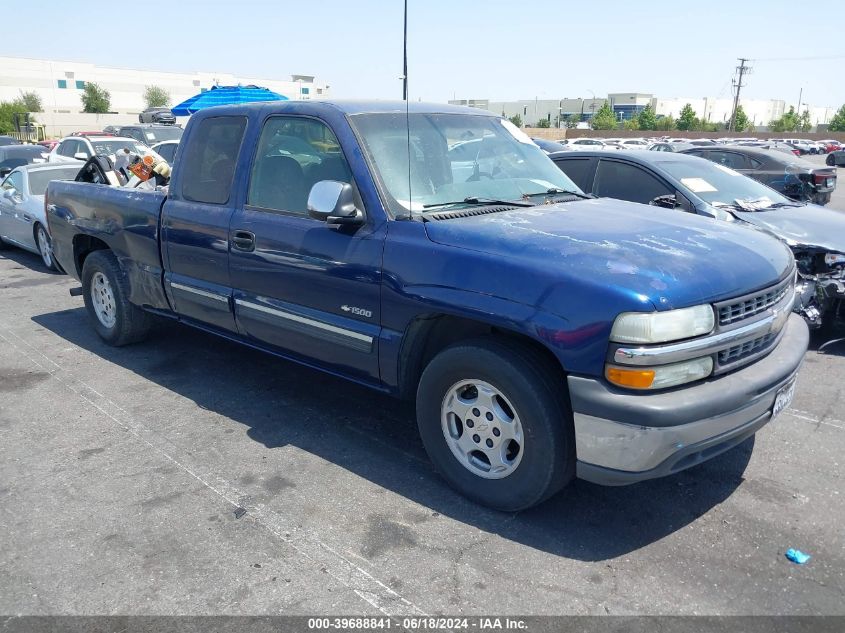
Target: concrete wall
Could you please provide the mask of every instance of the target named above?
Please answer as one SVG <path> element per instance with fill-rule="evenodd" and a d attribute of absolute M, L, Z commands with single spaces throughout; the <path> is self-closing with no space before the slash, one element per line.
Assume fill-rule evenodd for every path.
<path fill-rule="evenodd" d="M 529 136 L 551 140 L 579 138 L 583 137 L 604 138 L 636 138 L 669 136 L 673 138 L 686 138 L 695 139 L 699 138 L 752 137 L 761 139 L 778 138 L 801 138 L 817 140 L 828 139 L 835 139 L 845 143 L 845 132 L 827 132 L 805 133 L 792 132 L 784 133 L 763 132 L 751 133 L 747 132 L 737 133 L 729 133 L 725 131 L 711 133 L 707 132 L 685 131 L 674 130 L 666 132 L 662 131 L 600 130 L 522 128 Z"/>
<path fill-rule="evenodd" d="M 43 112 L 31 114 L 31 118 L 38 124 L 45 126 L 45 133 L 47 138 L 60 138 L 78 131 L 96 131 L 110 125 L 132 125 L 138 123 L 138 116 L 133 114 L 103 114 Z M 184 127 L 189 117 L 178 117 L 176 122 Z"/>

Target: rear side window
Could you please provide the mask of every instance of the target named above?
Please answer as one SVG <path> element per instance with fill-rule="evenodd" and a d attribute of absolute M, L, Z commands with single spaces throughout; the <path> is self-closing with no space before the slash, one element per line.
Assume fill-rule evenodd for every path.
<path fill-rule="evenodd" d="M 596 175 L 594 193 L 601 197 L 608 197 L 646 204 L 657 197 L 676 193 L 671 189 L 655 176 L 638 167 L 617 161 L 603 160 L 599 164 Z"/>
<path fill-rule="evenodd" d="M 585 157 L 581 159 L 567 159 L 555 161 L 557 166 L 583 191 L 589 191 L 587 179 L 591 160 Z"/>
<path fill-rule="evenodd" d="M 204 119 L 199 124 L 181 157 L 182 181 L 182 195 L 185 199 L 201 203 L 216 204 L 225 204 L 229 200 L 235 168 L 247 121 L 245 117 L 226 116 Z"/>

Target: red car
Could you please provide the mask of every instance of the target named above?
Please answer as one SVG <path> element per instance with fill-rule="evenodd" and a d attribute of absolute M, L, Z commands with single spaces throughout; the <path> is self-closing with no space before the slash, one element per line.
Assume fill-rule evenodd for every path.
<path fill-rule="evenodd" d="M 37 142 L 38 145 L 45 147 L 48 152 L 53 150 L 52 149 L 59 143 L 59 139 L 52 139 L 48 140 L 45 140 Z"/>

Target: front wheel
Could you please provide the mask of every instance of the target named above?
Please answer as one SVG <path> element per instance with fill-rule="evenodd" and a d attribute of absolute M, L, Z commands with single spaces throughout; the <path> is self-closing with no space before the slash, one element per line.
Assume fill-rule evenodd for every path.
<path fill-rule="evenodd" d="M 827 155 L 826 160 L 826 164 L 829 166 L 836 166 L 836 163 L 835 156 L 831 153 Z"/>
<path fill-rule="evenodd" d="M 107 343 L 114 346 L 121 346 L 142 340 L 146 335 L 150 326 L 150 315 L 128 301 L 129 285 L 127 277 L 111 251 L 101 249 L 89 255 L 85 260 L 82 273 L 83 294 L 85 305 L 97 333 Z"/>
<path fill-rule="evenodd" d="M 564 487 L 574 477 L 575 465 L 574 429 L 562 375 L 546 359 L 529 348 L 494 339 L 479 339 L 451 346 L 436 356 L 423 372 L 417 391 L 417 421 L 423 442 L 431 461 L 455 489 L 476 502 L 499 510 L 516 511 L 538 504 Z"/>

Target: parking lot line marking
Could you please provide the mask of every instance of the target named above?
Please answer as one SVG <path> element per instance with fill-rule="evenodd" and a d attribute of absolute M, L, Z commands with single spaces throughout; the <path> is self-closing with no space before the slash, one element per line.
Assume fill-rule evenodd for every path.
<path fill-rule="evenodd" d="M 812 413 L 790 408 L 783 412 L 798 419 L 820 425 L 828 426 L 842 430 L 845 430 L 845 422 L 839 421 L 841 420 L 831 419 L 834 421 L 825 420 L 821 420 L 811 414 Z M 840 424 L 836 424 L 832 422 L 840 422 Z"/>
<path fill-rule="evenodd" d="M 258 509 L 251 509 L 248 516 L 256 523 L 320 568 L 372 607 L 389 617 L 408 615 L 424 616 L 428 615 L 418 607 L 325 543 L 311 532 L 294 538 L 285 535 L 284 529 L 273 525 L 272 517 Z M 0 339 L 67 389 L 78 396 L 117 425 L 134 436 L 236 509 L 241 507 L 237 501 L 242 495 L 239 490 L 221 478 L 217 478 L 226 491 L 220 489 L 188 466 L 144 436 L 149 435 L 160 441 L 166 441 L 151 430 L 133 421 L 133 416 L 124 409 L 83 381 L 71 376 L 67 370 L 7 327 L 0 328 Z M 32 351 L 56 368 L 51 369 L 35 358 Z M 120 412 L 121 416 L 108 412 L 107 407 Z M 61 377 L 60 373 L 66 374 L 68 378 Z M 17 339 L 19 345 L 9 337 Z"/>

